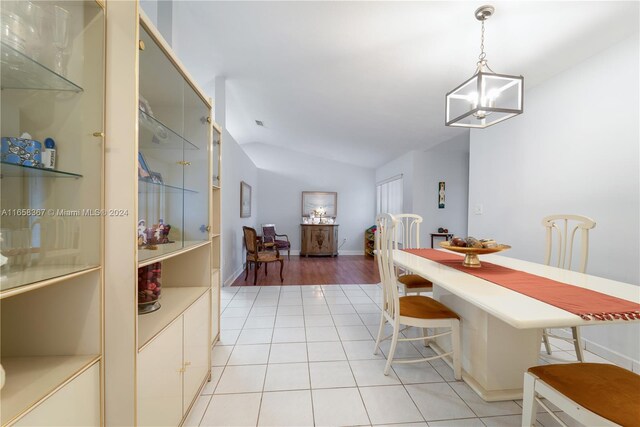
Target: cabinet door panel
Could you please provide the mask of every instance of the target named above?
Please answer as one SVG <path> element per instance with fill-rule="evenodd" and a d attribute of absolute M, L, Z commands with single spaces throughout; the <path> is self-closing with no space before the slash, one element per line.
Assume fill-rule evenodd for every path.
<path fill-rule="evenodd" d="M 183 374 L 181 373 L 183 357 L 182 350 L 182 336 L 183 322 L 181 316 L 145 347 L 138 355 L 138 426 L 163 426 L 168 425 L 175 426 L 179 424 L 182 418 L 182 380 Z"/>
<path fill-rule="evenodd" d="M 184 401 L 183 399 L 184 411 L 188 408 L 195 396 L 198 390 L 209 370 L 209 354 L 210 340 L 209 336 L 210 314 L 210 302 L 211 298 L 208 291 L 184 313 L 184 361 L 185 365 L 184 382 Z"/>
<path fill-rule="evenodd" d="M 84 372 L 67 384 L 13 425 L 17 426 L 100 426 L 100 364 L 96 363 Z"/>

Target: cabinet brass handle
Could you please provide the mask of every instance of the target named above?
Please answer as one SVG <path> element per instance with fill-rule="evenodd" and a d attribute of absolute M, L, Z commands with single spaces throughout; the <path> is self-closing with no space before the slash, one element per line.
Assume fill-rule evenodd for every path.
<path fill-rule="evenodd" d="M 191 162 L 187 161 L 178 161 L 177 164 L 185 166 L 190 166 L 191 164 Z"/>
<path fill-rule="evenodd" d="M 185 368 L 181 368 L 176 371 L 179 373 L 183 373 L 185 372 Z"/>
<path fill-rule="evenodd" d="M 185 362 L 184 363 L 185 366 L 190 366 L 191 364 L 191 362 L 189 361 L 187 361 Z"/>
<path fill-rule="evenodd" d="M 211 231 L 212 227 L 210 226 L 206 226 L 206 231 L 209 232 Z"/>
<path fill-rule="evenodd" d="M 139 50 L 144 51 L 145 49 L 145 44 L 143 40 L 139 40 Z"/>
<path fill-rule="evenodd" d="M 105 133 L 103 132 L 94 132 L 92 135 L 95 137 L 104 137 L 105 135 Z"/>
<path fill-rule="evenodd" d="M 212 123 L 212 119 L 211 117 L 207 117 L 206 119 L 207 123 Z"/>

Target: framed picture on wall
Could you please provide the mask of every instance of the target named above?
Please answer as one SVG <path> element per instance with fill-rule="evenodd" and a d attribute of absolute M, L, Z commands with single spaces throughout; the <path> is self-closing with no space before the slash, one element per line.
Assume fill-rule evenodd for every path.
<path fill-rule="evenodd" d="M 310 216 L 312 212 L 315 215 L 318 211 L 324 212 L 322 216 L 333 217 L 337 217 L 337 192 L 316 192 L 302 191 L 302 216 Z"/>
<path fill-rule="evenodd" d="M 240 187 L 240 218 L 246 218 L 251 217 L 251 186 L 245 182 L 241 180 Z"/>
<path fill-rule="evenodd" d="M 439 182 L 438 189 L 438 208 L 440 209 L 444 209 L 445 207 L 445 182 Z"/>

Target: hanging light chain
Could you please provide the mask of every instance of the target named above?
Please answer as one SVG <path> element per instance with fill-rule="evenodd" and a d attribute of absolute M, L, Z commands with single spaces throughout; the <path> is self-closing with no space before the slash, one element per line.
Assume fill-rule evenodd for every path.
<path fill-rule="evenodd" d="M 478 57 L 477 68 L 476 72 L 482 72 L 485 67 L 493 73 L 495 73 L 489 66 L 486 57 L 486 53 L 484 50 L 485 26 L 485 19 L 481 19 L 481 34 L 480 53 Z"/>
<path fill-rule="evenodd" d="M 480 50 L 481 52 L 479 56 L 479 62 L 481 62 L 485 61 L 486 55 L 484 51 L 484 44 L 485 26 L 485 22 L 483 19 L 481 22 L 481 39 Z"/>

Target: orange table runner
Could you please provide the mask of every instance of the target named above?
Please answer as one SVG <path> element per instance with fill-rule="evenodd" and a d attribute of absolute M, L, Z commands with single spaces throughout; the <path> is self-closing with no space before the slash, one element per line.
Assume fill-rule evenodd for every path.
<path fill-rule="evenodd" d="M 586 320 L 611 320 L 615 319 L 634 320 L 640 320 L 640 304 L 569 284 L 564 283 L 521 271 L 501 266 L 483 261 L 481 268 L 473 268 L 463 267 L 459 256 L 434 249 L 405 249 L 406 252 L 425 258 L 496 284 L 577 315 Z"/>

